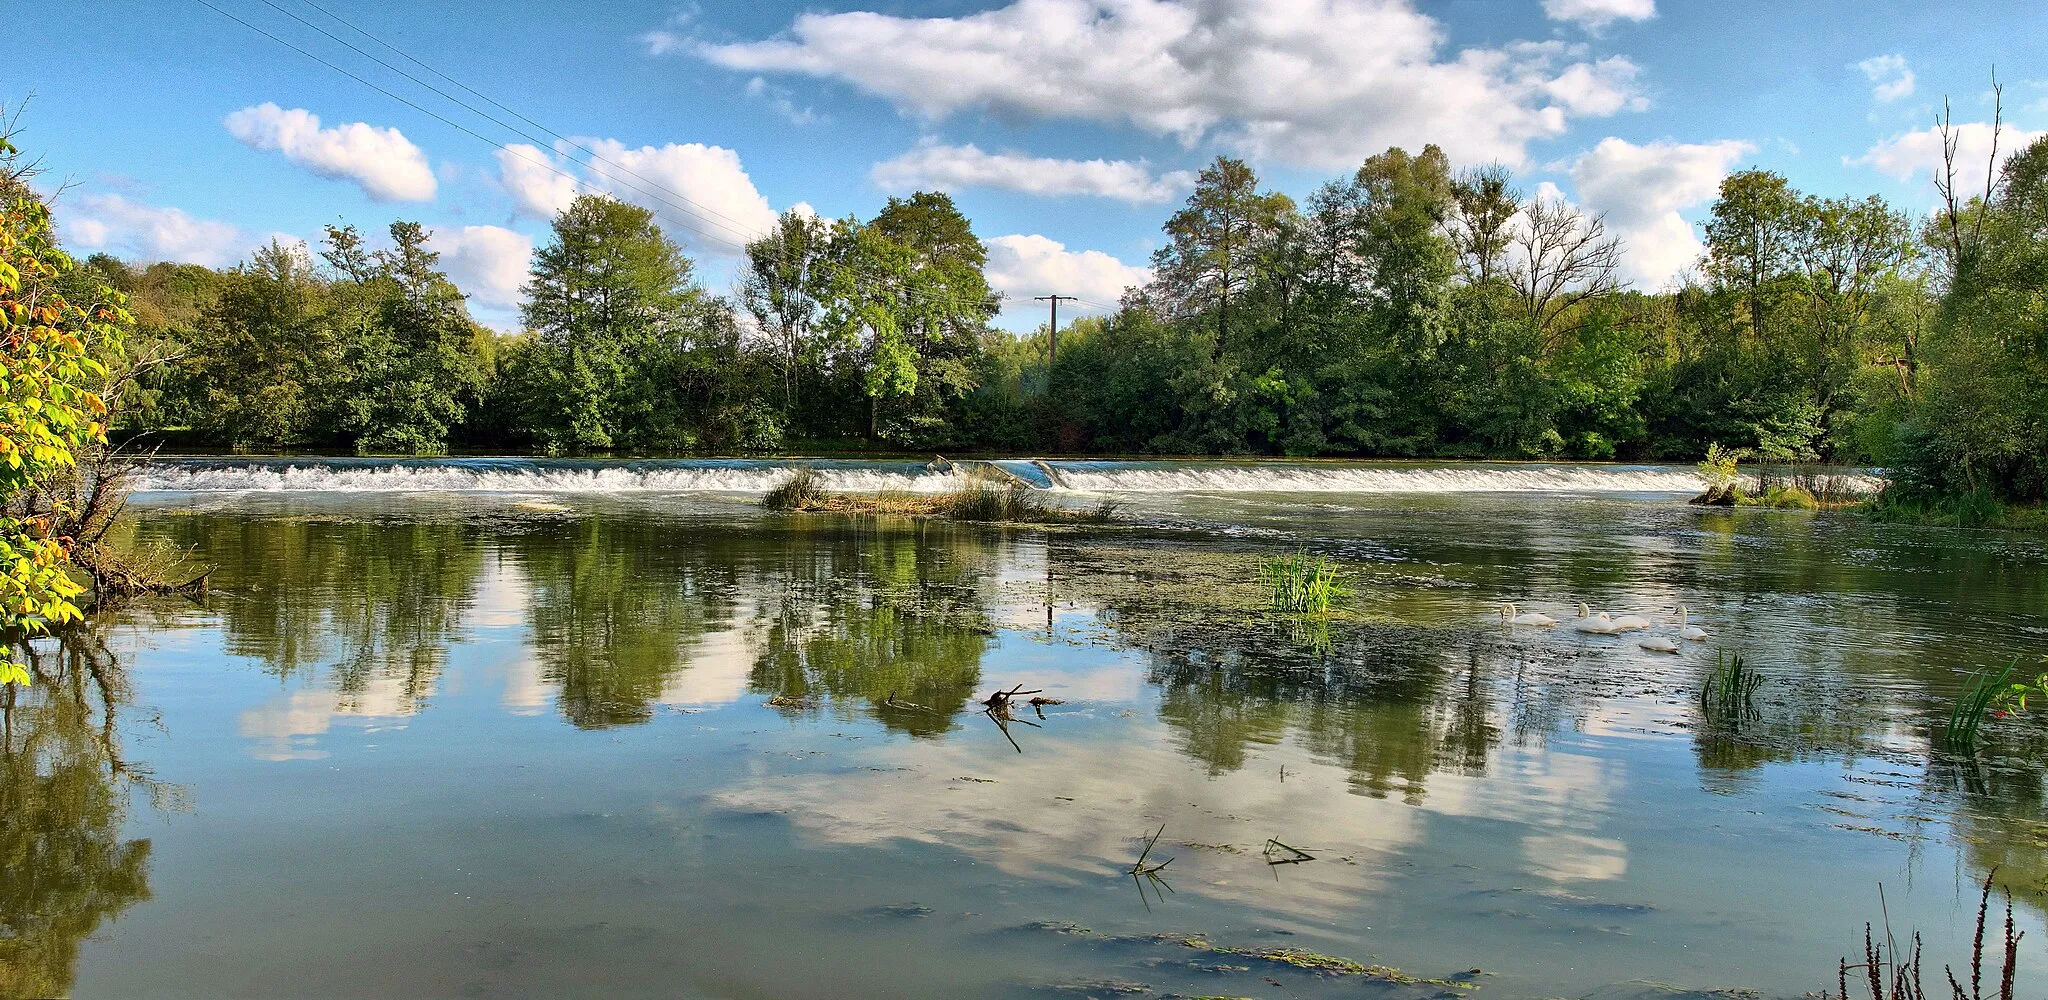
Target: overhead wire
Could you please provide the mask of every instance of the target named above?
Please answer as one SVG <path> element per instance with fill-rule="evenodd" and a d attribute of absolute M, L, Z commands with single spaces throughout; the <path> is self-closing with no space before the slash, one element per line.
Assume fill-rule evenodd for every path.
<path fill-rule="evenodd" d="M 308 0 L 300 0 L 308 6 L 452 84 L 587 155 L 649 185 L 656 191 L 611 176 L 606 178 L 684 215 L 675 220 L 687 231 L 739 254 L 749 254 L 750 232 L 735 227 L 740 223 L 585 147 L 438 70 Z M 224 9 L 209 0 L 193 0 L 200 5 L 319 64 L 481 142 L 582 185 L 585 181 L 548 159 L 540 159 L 461 124 Z M 258 1 L 454 104 L 522 138 L 545 145 L 545 141 L 486 112 L 401 69 L 268 0 Z M 904 289 L 909 298 L 954 306 L 979 306 L 977 301 L 955 295 L 937 295 L 925 290 Z M 872 281 L 873 276 L 825 259 L 810 264 L 837 275 Z M 742 237 L 737 240 L 708 232 L 693 223 L 716 224 L 705 215 L 720 217 L 734 224 L 718 226 Z M 563 153 L 572 163 L 603 176 L 606 172 Z M 792 263 L 786 255 L 779 262 Z"/>

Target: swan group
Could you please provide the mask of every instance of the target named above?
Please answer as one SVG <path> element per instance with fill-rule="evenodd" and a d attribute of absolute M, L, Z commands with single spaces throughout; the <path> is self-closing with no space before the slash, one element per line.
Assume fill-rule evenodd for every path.
<path fill-rule="evenodd" d="M 1577 632 L 1592 635 L 1611 635 L 1634 631 L 1645 631 L 1655 627 L 1656 623 L 1651 617 L 1628 612 L 1617 616 L 1604 611 L 1594 612 L 1582 601 L 1576 605 L 1578 617 L 1567 624 Z M 1499 605 L 1498 612 L 1502 624 L 1547 627 L 1559 624 L 1558 620 L 1538 612 L 1523 613 L 1517 604 L 1504 602 Z M 1677 637 L 1693 642 L 1704 642 L 1709 635 L 1705 630 L 1690 623 L 1688 609 L 1681 603 L 1676 609 L 1680 617 L 1676 631 Z M 1681 648 L 1679 643 L 1664 635 L 1645 635 L 1638 640 L 1638 646 L 1648 652 L 1678 653 Z"/>

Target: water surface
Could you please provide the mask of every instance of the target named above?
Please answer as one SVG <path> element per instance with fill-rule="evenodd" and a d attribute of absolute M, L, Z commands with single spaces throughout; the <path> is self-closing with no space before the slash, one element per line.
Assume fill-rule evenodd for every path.
<path fill-rule="evenodd" d="M 1995 865 L 2017 894 L 2024 983 L 2043 977 L 2043 739 L 2030 721 L 2002 722 L 1975 764 L 1928 750 L 1966 671 L 2047 646 L 2048 553 L 2026 536 L 1870 526 L 1850 517 L 1686 508 L 1684 469 L 1571 466 L 1055 463 L 1067 494 L 1125 500 L 1125 525 L 1047 530 L 766 514 L 751 499 L 786 472 L 776 464 L 472 462 L 190 462 L 152 469 L 132 531 L 216 567 L 211 595 L 106 614 L 89 637 L 35 647 L 43 684 L 6 708 L 0 993 L 100 996 L 1114 996 L 1439 996 L 1458 987 L 1316 973 L 1254 954 L 1288 947 L 1478 986 L 1479 997 L 1668 996 L 1741 988 L 1789 998 L 1827 987 L 1883 901 L 1895 931 L 1922 930 L 1934 967 L 1965 955 L 1976 881 Z M 1619 638 L 1498 627 L 1492 608 L 1508 598 L 1564 617 L 1572 603 L 1655 612 L 1683 602 L 1715 638 L 1666 657 Z M 1354 611 L 1322 626 L 1263 613 L 1255 580 L 1260 560 L 1302 548 L 1338 556 L 1358 589 Z M 1702 719 L 1695 694 L 1718 649 L 1741 652 L 1770 676 L 1754 718 L 1734 727 Z M 952 480 L 909 463 L 827 463 L 845 487 L 942 489 Z M 1060 700 L 1001 729 L 980 712 L 980 699 L 1018 683 Z M 1125 873 L 1160 828 L 1164 890 Z M 1261 852 L 1273 837 L 1317 860 L 1274 867 Z"/>

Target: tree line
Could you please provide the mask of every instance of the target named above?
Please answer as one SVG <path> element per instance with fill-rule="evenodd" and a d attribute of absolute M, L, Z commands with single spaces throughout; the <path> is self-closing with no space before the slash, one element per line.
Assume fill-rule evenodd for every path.
<path fill-rule="evenodd" d="M 2048 142 L 2010 156 L 1979 193 L 1960 192 L 1950 162 L 1941 210 L 1920 219 L 1880 199 L 1804 194 L 1775 172 L 1748 169 L 1726 177 L 1704 227 L 1704 254 L 1674 290 L 1631 290 L 1620 277 L 1627 249 L 1598 216 L 1563 201 L 1523 195 L 1499 165 L 1456 171 L 1438 148 L 1387 150 L 1299 201 L 1263 188 L 1248 164 L 1219 157 L 1166 224 L 1151 283 L 1128 290 L 1116 311 L 1065 326 L 1050 365 L 1046 329 L 1018 338 L 990 327 L 1001 300 L 984 278 L 985 248 L 951 198 L 935 192 L 891 199 L 871 220 L 788 213 L 748 250 L 733 289 L 714 295 L 650 211 L 594 194 L 576 199 L 533 255 L 520 334 L 497 334 L 474 322 L 417 222 L 392 223 L 389 249 L 370 251 L 353 227 L 331 227 L 317 249 L 274 242 L 234 269 L 88 258 L 78 275 L 126 292 L 142 338 L 175 356 L 121 408 L 128 430 L 177 428 L 191 442 L 234 449 L 325 448 L 400 454 L 465 449 L 548 452 L 765 452 L 830 449 L 1694 460 L 1713 442 L 1769 460 L 1881 464 L 1912 489 L 2038 501 L 2048 486 L 2048 327 Z"/>

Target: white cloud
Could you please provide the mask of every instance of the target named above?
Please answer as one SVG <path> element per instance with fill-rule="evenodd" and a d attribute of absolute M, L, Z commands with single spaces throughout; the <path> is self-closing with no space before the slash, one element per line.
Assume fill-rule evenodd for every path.
<path fill-rule="evenodd" d="M 1637 105 L 1633 64 L 1621 59 L 1586 63 L 1582 48 L 1554 41 L 1447 52 L 1443 26 L 1404 0 L 1017 0 L 1008 6 L 960 17 L 914 18 L 864 12 L 802 14 L 776 39 L 728 44 L 689 42 L 672 35 L 648 42 L 657 51 L 683 48 L 714 64 L 751 73 L 790 73 L 843 81 L 931 120 L 977 107 L 1013 117 L 1126 123 L 1191 145 L 1210 136 L 1240 152 L 1318 168 L 1349 167 L 1390 145 L 1441 144 L 1455 160 L 1524 163 L 1527 143 L 1564 134 L 1573 116 L 1602 115 Z"/>
<path fill-rule="evenodd" d="M 1938 128 L 1931 127 L 1900 134 L 1876 143 L 1860 157 L 1843 157 L 1844 164 L 1868 166 L 1899 181 L 1906 181 L 1923 172 L 1931 174 L 1943 166 L 1943 142 Z M 1993 128 L 1989 123 L 1969 122 L 1954 126 L 1957 142 L 1957 164 L 1959 183 L 1966 190 L 1982 187 L 1983 171 L 1991 156 Z M 1998 154 L 2000 162 L 2048 132 L 2023 130 L 2007 126 L 1999 133 Z"/>
<path fill-rule="evenodd" d="M 1032 302 L 1033 296 L 1054 293 L 1076 296 L 1094 305 L 1061 303 L 1070 316 L 1102 312 L 1106 308 L 1114 308 L 1126 288 L 1151 281 L 1152 269 L 1128 265 L 1101 250 L 1069 251 L 1063 244 L 1042 235 L 1012 234 L 985 240 L 988 256 L 985 274 L 992 289 L 1005 293 L 1007 312 L 1018 315 L 1044 304 Z M 1026 318 L 1024 326 L 1037 322 Z"/>
<path fill-rule="evenodd" d="M 1874 99 L 1880 102 L 1891 102 L 1909 96 L 1914 92 L 1916 81 L 1913 72 L 1902 55 L 1892 54 L 1871 57 L 1854 64 L 1855 68 L 1860 69 L 1873 84 L 1872 92 Z"/>
<path fill-rule="evenodd" d="M 1643 21 L 1655 16 L 1655 0 L 1543 0 L 1543 11 L 1549 19 L 1574 23 L 1589 31 L 1598 31 L 1616 20 Z"/>
<path fill-rule="evenodd" d="M 1697 261 L 1703 247 L 1692 225 L 1680 214 L 1681 210 L 1707 203 L 1717 196 L 1720 182 L 1739 159 L 1755 151 L 1755 145 L 1739 139 L 1688 145 L 1663 141 L 1640 146 L 1611 136 L 1572 160 L 1569 171 L 1581 202 L 1606 216 L 1610 233 L 1624 240 L 1623 277 L 1646 289 L 1660 289 Z"/>
<path fill-rule="evenodd" d="M 427 201 L 435 195 L 436 179 L 424 153 L 395 128 L 382 129 L 360 122 L 322 128 L 318 116 L 304 109 L 283 109 L 271 102 L 235 111 L 223 120 L 228 131 L 244 144 L 261 151 L 279 152 L 289 161 L 324 177 L 353 180 L 373 201 Z"/>
<path fill-rule="evenodd" d="M 477 304 L 492 307 L 510 307 L 519 304 L 521 288 L 526 279 L 532 250 L 532 239 L 521 233 L 494 225 L 435 228 L 429 241 L 430 248 L 441 253 L 441 264 L 454 282 Z"/>
<path fill-rule="evenodd" d="M 988 187 L 1043 196 L 1087 195 L 1138 203 L 1169 201 L 1193 186 L 1193 174 L 1180 170 L 1156 177 L 1143 162 L 1094 160 L 1081 161 L 1037 157 L 1008 153 L 990 154 L 973 145 L 951 146 L 928 142 L 873 167 L 871 177 L 882 189 L 898 192 L 924 188 L 949 190 L 970 187 Z"/>
<path fill-rule="evenodd" d="M 823 117 L 807 106 L 798 108 L 787 89 L 769 84 L 764 78 L 758 76 L 751 79 L 746 86 L 746 92 L 749 96 L 764 100 L 780 115 L 795 125 L 801 126 L 823 121 Z"/>
<path fill-rule="evenodd" d="M 260 241 L 228 222 L 193 217 L 179 208 L 147 205 L 119 194 L 89 194 L 62 205 L 56 214 L 66 243 L 76 248 L 106 252 L 134 261 L 174 261 L 220 267 L 232 264 Z"/>
<path fill-rule="evenodd" d="M 1545 86 L 1546 92 L 1571 113 L 1599 117 L 1610 116 L 1622 110 L 1638 111 L 1647 109 L 1649 100 L 1637 91 L 1634 84 L 1641 70 L 1627 58 L 1614 56 L 1592 63 L 1581 62 L 1572 65 Z"/>
<path fill-rule="evenodd" d="M 573 201 L 579 190 L 578 182 L 564 161 L 548 152 L 528 144 L 511 144 L 496 151 L 501 184 L 512 197 L 519 213 L 549 221 Z"/>
<path fill-rule="evenodd" d="M 697 143 L 631 148 L 614 139 L 578 138 L 572 143 L 558 143 L 553 153 L 520 144 L 499 151 L 500 181 L 523 214 L 548 220 L 581 193 L 604 193 L 654 211 L 675 238 L 713 252 L 732 254 L 773 227 L 777 214 L 753 184 L 736 151 Z"/>

